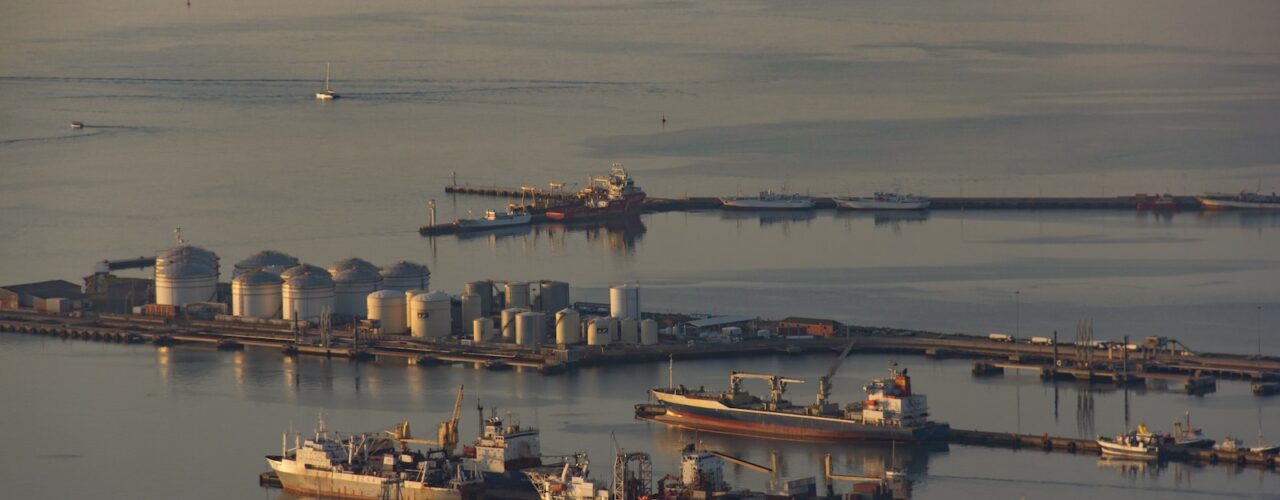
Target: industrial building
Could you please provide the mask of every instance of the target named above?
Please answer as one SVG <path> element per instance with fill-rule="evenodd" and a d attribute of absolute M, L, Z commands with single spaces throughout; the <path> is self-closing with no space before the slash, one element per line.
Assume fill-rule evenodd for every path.
<path fill-rule="evenodd" d="M 839 322 L 833 320 L 801 317 L 788 317 L 779 321 L 777 325 L 778 333 L 785 336 L 808 335 L 819 337 L 830 337 L 843 335 L 846 327 Z"/>
<path fill-rule="evenodd" d="M 58 312 L 64 312 L 89 308 L 91 305 L 77 284 L 62 280 L 52 280 L 39 282 L 6 286 L 0 289 L 0 308 L 8 309 L 27 308 L 39 311 Z"/>

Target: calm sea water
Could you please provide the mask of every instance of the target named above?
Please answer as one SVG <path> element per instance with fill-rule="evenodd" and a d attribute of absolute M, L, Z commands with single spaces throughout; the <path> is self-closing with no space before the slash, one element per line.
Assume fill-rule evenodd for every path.
<path fill-rule="evenodd" d="M 429 198 L 438 200 L 441 218 L 467 216 L 506 201 L 445 196 L 448 181 L 508 185 L 577 182 L 623 161 L 652 196 L 715 195 L 782 188 L 825 195 L 896 189 L 939 195 L 1085 195 L 1279 188 L 1280 40 L 1273 35 L 1280 3 L 1247 0 L 1224 7 L 1193 2 L 725 2 L 412 2 L 408 1 L 134 2 L 108 7 L 82 0 L 55 3 L 15 0 L 0 11 L 0 283 L 81 278 L 101 259 L 148 255 L 171 244 L 173 227 L 232 262 L 267 247 L 322 265 L 352 255 L 383 263 L 406 258 L 431 265 L 435 287 L 453 292 L 474 278 L 571 281 L 575 300 L 605 300 L 608 285 L 638 280 L 647 309 L 765 316 L 809 315 L 857 323 L 957 331 L 1072 335 L 1076 321 L 1093 318 L 1098 337 L 1168 335 L 1201 350 L 1280 353 L 1280 269 L 1276 214 L 1176 214 L 1170 217 L 1117 212 L 943 212 L 901 218 L 820 212 L 798 218 L 712 212 L 649 215 L 615 228 L 547 227 L 467 238 L 420 238 Z M 554 378 L 450 368 L 424 369 L 308 360 L 286 365 L 272 352 L 221 353 L 102 345 L 0 336 L 0 436 L 18 452 L 1 455 L 0 483 L 35 497 L 271 497 L 252 481 L 284 426 L 308 427 L 322 408 L 336 428 L 371 430 L 410 417 L 420 428 L 440 420 L 456 384 L 545 428 L 545 449 L 609 456 L 611 432 L 624 447 L 654 451 L 664 472 L 686 437 L 631 421 L 630 409 L 648 387 L 665 381 L 665 366 L 640 366 Z M 1095 495 L 1107 497 L 1275 494 L 1274 475 L 1176 466 L 1129 475 L 1085 457 L 954 447 L 944 452 L 899 454 L 924 476 L 915 493 L 924 498 Z M 1124 428 L 1124 393 L 1058 389 L 1033 379 L 969 381 L 965 362 L 912 362 L 912 369 L 940 416 L 958 426 L 1086 436 Z M 1217 393 L 1198 398 L 1154 390 L 1130 394 L 1130 421 L 1167 422 L 1189 408 L 1212 434 L 1280 436 L 1275 401 L 1252 398 L 1242 384 L 1223 383 Z M 780 445 L 787 469 L 810 474 L 826 450 L 850 472 L 884 462 L 883 448 Z M 762 358 L 678 367 L 684 380 L 718 387 L 730 368 L 774 369 L 812 378 L 826 361 Z M 837 393 L 847 399 L 888 360 L 860 356 L 844 370 Z M 343 100 L 315 102 L 326 61 Z M 721 439 L 714 445 L 763 461 L 765 446 Z M 738 471 L 735 483 L 759 484 L 751 473 Z"/>

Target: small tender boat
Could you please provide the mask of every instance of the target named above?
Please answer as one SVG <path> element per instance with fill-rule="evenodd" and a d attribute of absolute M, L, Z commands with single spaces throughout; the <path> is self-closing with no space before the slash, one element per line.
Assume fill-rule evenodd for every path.
<path fill-rule="evenodd" d="M 922 210 L 928 208 L 932 202 L 927 198 L 909 194 L 901 195 L 896 193 L 878 192 L 872 197 L 840 197 L 832 198 L 837 208 L 859 210 Z"/>
<path fill-rule="evenodd" d="M 1168 193 L 1151 196 L 1144 193 L 1139 193 L 1135 196 L 1136 200 L 1136 209 L 1140 211 L 1149 211 L 1176 210 L 1178 206 L 1177 202 L 1173 195 Z"/>
<path fill-rule="evenodd" d="M 82 122 L 76 121 L 71 121 L 70 124 L 70 128 L 75 129 L 81 129 L 85 126 Z"/>
<path fill-rule="evenodd" d="M 1243 442 L 1229 435 L 1227 435 L 1223 440 L 1211 446 L 1213 450 L 1221 451 L 1234 452 L 1244 449 Z"/>
<path fill-rule="evenodd" d="M 1159 438 L 1148 430 L 1145 425 L 1140 424 L 1137 431 L 1131 431 L 1111 438 L 1100 436 L 1096 440 L 1104 456 L 1110 456 L 1147 459 L 1154 459 L 1159 457 Z"/>
<path fill-rule="evenodd" d="M 329 79 L 330 81 L 330 64 L 326 62 L 326 73 L 324 87 L 322 91 L 316 93 L 314 97 L 318 100 L 332 100 L 341 97 L 340 95 L 330 88 Z"/>

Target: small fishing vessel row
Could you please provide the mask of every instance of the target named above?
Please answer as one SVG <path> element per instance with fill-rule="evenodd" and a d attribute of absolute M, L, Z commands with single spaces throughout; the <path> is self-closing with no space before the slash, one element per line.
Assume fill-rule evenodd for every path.
<path fill-rule="evenodd" d="M 1134 459 L 1158 459 L 1162 453 L 1180 450 L 1210 450 L 1232 452 L 1244 451 L 1266 455 L 1276 455 L 1280 450 L 1280 445 L 1263 444 L 1261 433 L 1257 446 L 1246 447 L 1241 440 L 1228 436 L 1222 442 L 1216 442 L 1204 435 L 1202 429 L 1192 426 L 1189 412 L 1183 421 L 1174 421 L 1174 431 L 1161 433 L 1152 431 L 1144 424 L 1139 424 L 1137 429 L 1114 436 L 1098 436 L 1096 441 L 1104 456 Z"/>
<path fill-rule="evenodd" d="M 722 208 L 734 210 L 808 210 L 816 207 L 816 198 L 804 195 L 771 191 L 763 191 L 755 196 L 721 197 Z M 902 211 L 923 210 L 929 208 L 931 201 L 927 198 L 915 195 L 884 192 L 877 192 L 871 197 L 832 197 L 833 202 L 838 209 L 859 210 Z"/>

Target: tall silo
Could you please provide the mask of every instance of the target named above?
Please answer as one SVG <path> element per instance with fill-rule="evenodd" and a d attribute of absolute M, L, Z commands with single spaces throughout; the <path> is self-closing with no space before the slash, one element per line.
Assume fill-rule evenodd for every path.
<path fill-rule="evenodd" d="M 559 281 L 541 280 L 537 287 L 538 291 L 535 310 L 551 313 L 557 312 L 570 306 L 569 287 L 568 283 Z"/>
<path fill-rule="evenodd" d="M 406 322 L 407 316 L 407 308 L 404 294 L 396 291 L 382 290 L 368 294 L 366 302 L 369 320 L 379 320 L 381 325 L 380 329 L 383 334 L 392 335 L 404 335 L 408 330 Z"/>
<path fill-rule="evenodd" d="M 501 311 L 500 326 L 501 340 L 504 342 L 514 342 L 516 330 L 516 316 L 527 310 L 519 308 L 508 308 Z"/>
<path fill-rule="evenodd" d="M 472 325 L 473 339 L 473 344 L 478 345 L 486 343 L 490 341 L 492 336 L 491 330 L 492 328 L 492 320 L 487 317 L 473 319 Z"/>
<path fill-rule="evenodd" d="M 480 298 L 481 304 L 481 315 L 486 317 L 495 313 L 494 300 L 494 285 L 492 281 L 476 281 L 464 284 L 464 294 L 471 294 L 476 295 Z"/>
<path fill-rule="evenodd" d="M 262 270 L 277 275 L 281 274 L 287 269 L 300 263 L 298 259 L 288 254 L 273 250 L 263 250 L 252 255 L 236 263 L 233 270 L 233 278 L 242 274 L 256 270 Z"/>
<path fill-rule="evenodd" d="M 253 269 L 241 273 L 233 279 L 231 284 L 232 298 L 232 315 L 240 317 L 248 317 L 269 319 L 280 317 L 282 308 L 282 279 L 277 275 L 262 269 Z"/>
<path fill-rule="evenodd" d="M 579 313 L 572 309 L 566 308 L 557 312 L 555 318 L 555 325 L 556 343 L 563 345 L 570 345 L 580 343 L 579 337 L 581 332 L 580 317 Z"/>
<path fill-rule="evenodd" d="M 430 271 L 426 266 L 405 261 L 400 261 L 384 267 L 379 271 L 383 279 L 382 288 L 389 290 L 406 291 L 416 289 L 429 289 Z"/>
<path fill-rule="evenodd" d="M 354 267 L 340 269 L 333 277 L 335 285 L 335 314 L 355 318 L 364 318 L 368 315 L 367 300 L 370 293 L 377 291 L 382 281 L 382 277 L 377 273 L 366 268 Z"/>
<path fill-rule="evenodd" d="M 478 295 L 465 293 L 459 297 L 461 305 L 460 314 L 461 324 L 464 328 L 471 325 L 475 319 L 482 317 L 481 311 L 482 309 L 482 300 Z"/>
<path fill-rule="evenodd" d="M 182 306 L 195 302 L 207 302 L 215 300 L 217 288 L 217 274 L 216 270 L 201 262 L 182 260 L 167 261 L 163 269 L 157 271 L 155 278 L 156 304 Z"/>
<path fill-rule="evenodd" d="M 325 269 L 312 266 L 290 275 L 285 280 L 282 290 L 282 315 L 285 320 L 306 321 L 319 321 L 323 315 L 333 313 L 335 306 L 335 293 L 334 282 Z M 289 269 L 296 269 L 301 266 Z"/>
<path fill-rule="evenodd" d="M 529 302 L 529 286 L 527 282 L 509 282 L 505 284 L 505 292 L 506 306 L 509 308 L 519 308 L 528 309 L 530 305 Z"/>
<path fill-rule="evenodd" d="M 542 342 L 545 335 L 546 315 L 540 312 L 522 312 L 516 316 L 516 330 L 515 343 L 523 347 L 532 348 L 538 347 Z"/>
<path fill-rule="evenodd" d="M 610 316 L 620 319 L 623 318 L 635 318 L 639 319 L 641 316 L 640 308 L 639 289 L 638 285 L 626 284 L 622 284 L 610 287 Z"/>

